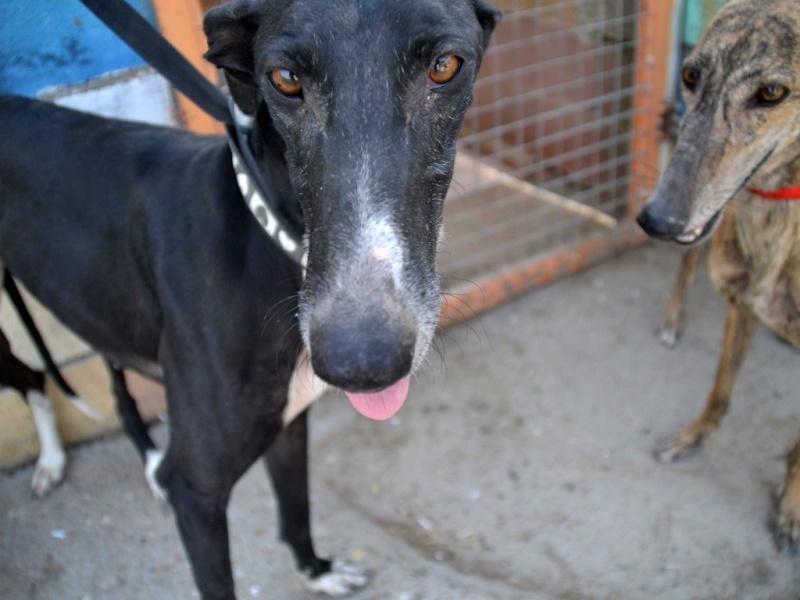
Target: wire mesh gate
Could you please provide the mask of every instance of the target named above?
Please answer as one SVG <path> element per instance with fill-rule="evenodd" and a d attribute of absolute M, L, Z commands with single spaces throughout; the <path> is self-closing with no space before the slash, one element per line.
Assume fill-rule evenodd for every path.
<path fill-rule="evenodd" d="M 443 303 L 443 325 L 486 310 L 528 290 L 588 266 L 644 239 L 631 217 L 647 195 L 659 166 L 655 126 L 666 75 L 672 2 L 660 0 L 500 0 L 506 16 L 495 33 L 475 90 L 475 101 L 464 122 L 453 185 L 445 205 L 446 240 L 439 261 L 447 294 Z"/>

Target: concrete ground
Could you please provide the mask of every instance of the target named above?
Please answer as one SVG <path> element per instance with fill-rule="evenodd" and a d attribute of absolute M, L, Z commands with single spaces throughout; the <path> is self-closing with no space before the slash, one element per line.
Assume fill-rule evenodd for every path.
<path fill-rule="evenodd" d="M 312 411 L 312 485 L 315 534 L 320 553 L 347 558 L 370 571 L 371 584 L 356 597 L 362 600 L 643 600 L 800 599 L 800 559 L 776 553 L 767 526 L 775 489 L 783 477 L 785 455 L 800 431 L 797 379 L 798 354 L 761 329 L 735 388 L 732 411 L 699 455 L 673 466 L 657 465 L 650 455 L 656 441 L 696 417 L 711 385 L 719 351 L 725 308 L 703 274 L 689 297 L 687 332 L 677 350 L 659 347 L 653 331 L 678 263 L 678 253 L 669 247 L 649 245 L 523 298 L 474 321 L 444 332 L 430 370 L 417 377 L 407 406 L 390 423 L 378 424 L 359 418 L 343 397 L 331 396 Z M 44 501 L 29 498 L 30 466 L 0 480 L 0 599 L 171 599 L 196 597 L 170 513 L 151 498 L 134 452 L 125 438 L 117 437 L 72 449 L 67 481 Z M 236 488 L 229 513 L 239 598 L 311 599 L 294 572 L 288 551 L 275 540 L 275 504 L 262 465 L 256 465 Z M 160 425 L 157 432 L 163 442 L 167 427 Z"/>

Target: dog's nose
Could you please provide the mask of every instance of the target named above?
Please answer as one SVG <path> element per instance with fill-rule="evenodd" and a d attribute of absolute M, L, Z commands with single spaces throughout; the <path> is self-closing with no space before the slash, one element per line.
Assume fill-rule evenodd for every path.
<path fill-rule="evenodd" d="M 310 338 L 312 365 L 315 372 L 321 379 L 348 392 L 373 392 L 389 387 L 411 372 L 416 341 L 416 331 L 401 319 L 399 323 L 384 319 L 357 318 L 353 320 L 341 318 L 335 322 L 318 323 L 311 327 Z"/>
<path fill-rule="evenodd" d="M 683 220 L 676 217 L 673 213 L 659 209 L 655 204 L 648 204 L 639 212 L 636 219 L 638 224 L 649 236 L 660 239 L 667 240 L 673 240 L 683 233 L 686 224 Z"/>

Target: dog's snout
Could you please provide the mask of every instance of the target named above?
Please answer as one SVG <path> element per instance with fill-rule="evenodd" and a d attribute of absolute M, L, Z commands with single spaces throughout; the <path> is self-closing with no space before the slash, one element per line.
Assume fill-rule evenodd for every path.
<path fill-rule="evenodd" d="M 312 323 L 310 334 L 312 365 L 316 374 L 325 381 L 348 392 L 373 392 L 389 387 L 410 373 L 412 367 L 416 342 L 416 330 L 407 319 L 389 318 L 385 315 L 361 316 L 352 313 L 348 315 L 341 315 L 335 320 L 329 319 Z"/>
<path fill-rule="evenodd" d="M 639 212 L 636 219 L 638 224 L 649 236 L 660 239 L 667 240 L 673 240 L 683 233 L 686 223 L 671 212 L 658 207 L 656 204 L 648 204 Z"/>

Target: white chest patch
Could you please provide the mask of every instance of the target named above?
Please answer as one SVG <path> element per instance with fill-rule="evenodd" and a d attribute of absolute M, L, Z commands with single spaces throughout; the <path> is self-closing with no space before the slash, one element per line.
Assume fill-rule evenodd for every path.
<path fill-rule="evenodd" d="M 308 352 L 304 349 L 297 360 L 296 366 L 289 385 L 288 402 L 283 413 L 283 424 L 287 425 L 332 387 L 316 376 L 313 370 Z"/>

